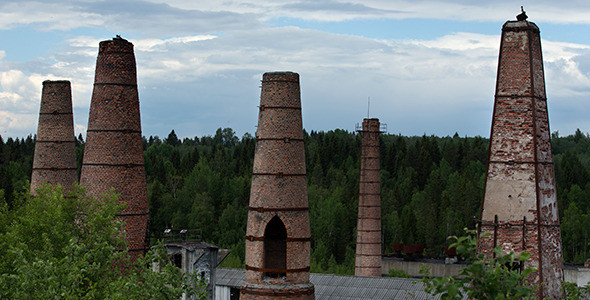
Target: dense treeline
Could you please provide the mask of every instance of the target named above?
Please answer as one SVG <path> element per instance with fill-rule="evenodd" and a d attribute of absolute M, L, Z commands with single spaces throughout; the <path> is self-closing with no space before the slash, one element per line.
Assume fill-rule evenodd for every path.
<path fill-rule="evenodd" d="M 245 229 L 255 145 L 255 139 L 250 133 L 238 138 L 231 128 L 220 129 L 212 136 L 179 139 L 173 130 L 166 138 L 152 137 L 144 138 L 144 153 L 150 203 L 150 234 L 155 240 L 166 228 L 185 229 L 200 228 L 203 240 L 234 251 L 225 264 L 237 266 L 243 263 Z M 481 137 L 437 137 L 433 136 L 411 137 L 385 134 L 381 136 L 381 180 L 384 253 L 390 253 L 392 243 L 425 243 L 425 255 L 433 257 L 443 257 L 448 235 L 462 234 L 464 227 L 474 228 L 479 212 L 484 183 L 488 145 L 488 140 Z M 361 140 L 357 134 L 341 130 L 304 133 L 312 241 L 312 272 L 352 273 L 354 266 L 355 234 L 357 210 Z M 590 137 L 579 130 L 573 135 L 560 137 L 556 131 L 552 136 L 556 178 L 565 260 L 569 262 L 583 262 L 589 257 L 590 205 Z M 10 204 L 14 192 L 27 187 L 31 172 L 34 137 L 0 140 L 0 194 Z M 81 165 L 84 143 L 81 136 L 77 139 L 77 162 Z"/>

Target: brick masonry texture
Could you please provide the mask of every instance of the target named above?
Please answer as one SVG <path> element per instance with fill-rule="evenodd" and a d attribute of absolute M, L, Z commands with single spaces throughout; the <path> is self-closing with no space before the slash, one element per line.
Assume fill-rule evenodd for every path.
<path fill-rule="evenodd" d="M 379 146 L 380 124 L 377 118 L 363 120 L 361 133 L 362 137 L 362 147 L 360 173 L 359 195 L 358 214 L 355 271 L 355 276 L 377 277 L 381 277 L 381 220 L 380 197 L 380 179 Z"/>
<path fill-rule="evenodd" d="M 75 139 L 73 121 L 71 90 L 70 81 L 44 81 L 43 85 L 40 108 L 38 129 L 36 139 L 30 188 L 31 193 L 35 194 L 37 189 L 45 182 L 54 185 L 61 185 L 67 189 L 78 181 L 77 173 L 75 149 Z"/>
<path fill-rule="evenodd" d="M 80 184 L 86 186 L 88 194 L 97 197 L 113 189 L 120 195 L 119 201 L 126 204 L 125 209 L 116 217 L 124 223 L 125 239 L 129 244 L 129 249 L 132 260 L 147 249 L 148 201 L 142 145 L 141 126 L 136 74 L 136 66 L 132 43 L 120 38 L 115 38 L 111 40 L 100 42 L 95 74 L 95 80 L 90 109 L 86 142 Z"/>
<path fill-rule="evenodd" d="M 246 278 L 241 290 L 240 299 L 314 299 L 314 287 L 309 280 L 310 252 L 310 234 L 302 124 L 299 75 L 291 72 L 271 72 L 263 75 L 258 125 L 256 136 L 257 142 L 255 153 L 246 237 Z M 286 256 L 284 269 L 265 269 L 265 247 L 267 225 L 275 216 L 281 219 L 286 231 L 286 238 L 282 241 L 287 249 L 277 252 Z M 267 274 L 272 272 L 282 274 L 274 277 Z M 268 248 L 275 253 L 276 249 Z"/>
<path fill-rule="evenodd" d="M 478 247 L 480 252 L 491 256 L 493 248 L 499 246 L 505 253 L 513 251 L 517 254 L 528 251 L 532 258 L 526 262 L 527 266 L 539 268 L 529 279 L 540 286 L 539 298 L 563 298 L 561 288 L 564 276 L 554 175 L 544 77 L 539 29 L 534 23 L 526 21 L 508 21 L 503 26 L 494 109 L 484 195 L 482 203 L 480 234 L 489 233 L 489 236 L 480 238 Z"/>

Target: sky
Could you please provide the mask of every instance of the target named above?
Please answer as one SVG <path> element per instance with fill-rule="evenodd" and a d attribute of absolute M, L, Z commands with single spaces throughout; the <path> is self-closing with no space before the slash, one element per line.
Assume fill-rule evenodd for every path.
<path fill-rule="evenodd" d="M 452 135 L 489 137 L 492 112 L 501 29 L 506 20 L 515 20 L 522 4 L 531 21 L 540 26 L 551 132 L 558 131 L 561 136 L 572 134 L 578 128 L 584 132 L 590 132 L 590 2 L 579 0 L 548 1 L 544 0 L 499 1 L 345 0 L 190 0 L 107 0 L 103 1 L 39 0 L 0 0 L 0 135 L 4 137 L 24 137 L 36 133 L 43 80 L 71 80 L 75 130 L 85 138 L 99 42 L 120 35 L 134 44 L 136 60 L 143 135 L 165 137 L 174 129 L 179 138 L 214 135 L 217 128 L 232 128 L 238 137 L 256 130 L 262 73 L 276 71 L 292 71 L 300 74 L 303 125 L 306 130 L 326 131 L 336 129 L 351 131 L 366 117 L 379 118 L 390 134 L 443 136 Z"/>

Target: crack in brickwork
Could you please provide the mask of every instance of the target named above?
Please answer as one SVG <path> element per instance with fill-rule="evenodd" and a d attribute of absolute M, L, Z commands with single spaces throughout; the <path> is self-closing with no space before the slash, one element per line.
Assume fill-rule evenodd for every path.
<path fill-rule="evenodd" d="M 302 123 L 299 78 L 298 73 L 286 72 L 271 72 L 263 75 L 253 172 L 246 237 L 246 277 L 241 290 L 240 299 L 314 299 L 314 287 L 309 280 L 310 252 L 310 233 Z M 275 215 L 284 224 L 287 236 L 284 241 L 286 248 L 286 265 L 285 269 L 266 269 L 264 248 L 264 236 L 267 225 Z M 279 276 L 266 276 L 272 274 Z"/>
<path fill-rule="evenodd" d="M 380 197 L 380 157 L 379 146 L 380 124 L 378 118 L 363 119 L 361 135 L 362 139 L 358 213 L 355 271 L 355 276 L 376 277 L 381 277 L 381 220 Z"/>
<path fill-rule="evenodd" d="M 546 98 L 539 29 L 534 23 L 526 21 L 507 21 L 503 27 L 499 59 L 498 72 L 484 195 L 482 202 L 480 236 L 489 232 L 489 237 L 481 237 L 478 242 L 478 251 L 491 257 L 493 248 L 499 246 L 504 253 L 513 251 L 517 254 L 528 251 L 532 258 L 527 262 L 528 266 L 539 268 L 528 279 L 535 284 L 540 285 L 539 298 L 562 298 L 563 265 L 555 184 Z"/>
<path fill-rule="evenodd" d="M 131 258 L 135 259 L 139 254 L 143 254 L 149 245 L 147 240 L 148 210 L 149 205 L 143 155 L 139 101 L 136 74 L 136 66 L 132 43 L 125 40 L 116 38 L 116 39 L 100 42 L 96 66 L 95 79 L 90 109 L 86 142 L 80 184 L 86 186 L 89 195 L 99 197 L 113 188 L 116 193 L 120 194 L 119 202 L 127 204 L 125 208 L 116 218 L 124 222 L 125 239 L 128 244 Z"/>
<path fill-rule="evenodd" d="M 71 188 L 78 180 L 76 163 L 75 144 L 75 139 L 72 108 L 71 85 L 69 81 L 50 81 L 48 80 L 43 82 L 38 128 L 36 139 L 31 180 L 30 190 L 32 194 L 36 194 L 36 190 L 40 187 L 43 182 L 53 185 L 61 185 L 67 190 Z"/>

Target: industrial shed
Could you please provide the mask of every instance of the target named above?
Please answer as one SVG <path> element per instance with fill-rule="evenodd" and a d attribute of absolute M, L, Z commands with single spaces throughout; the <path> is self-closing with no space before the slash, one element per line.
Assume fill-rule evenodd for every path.
<path fill-rule="evenodd" d="M 373 299 L 377 300 L 394 299 L 437 299 L 440 297 L 434 297 L 424 291 L 423 285 L 418 279 L 412 278 L 370 277 L 363 277 L 312 273 L 309 280 L 315 285 L 315 300 L 360 300 Z M 239 290 L 245 278 L 245 271 L 241 269 L 217 268 L 216 273 L 215 300 L 234 300 L 239 299 Z"/>

